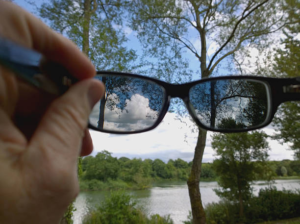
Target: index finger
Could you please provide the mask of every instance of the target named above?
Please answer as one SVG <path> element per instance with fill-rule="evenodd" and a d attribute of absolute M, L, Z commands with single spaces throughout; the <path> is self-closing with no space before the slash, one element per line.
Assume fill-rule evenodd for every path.
<path fill-rule="evenodd" d="M 82 53 L 78 47 L 71 41 L 51 29 L 41 21 L 26 11 L 12 3 L 0 1 L 0 35 L 15 42 L 20 44 L 25 47 L 31 48 L 44 55 L 44 57 L 51 61 L 56 62 L 62 65 L 75 77 L 80 80 L 93 77 L 95 74 L 95 69 L 93 65 L 86 55 Z"/>

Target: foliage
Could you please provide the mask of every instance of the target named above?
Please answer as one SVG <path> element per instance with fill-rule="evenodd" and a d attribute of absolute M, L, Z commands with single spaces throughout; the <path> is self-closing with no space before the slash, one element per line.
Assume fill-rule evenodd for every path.
<path fill-rule="evenodd" d="M 173 160 L 171 159 L 166 163 L 159 159 L 154 160 L 148 159 L 143 160 L 136 158 L 131 159 L 124 157 L 118 159 L 114 157 L 108 151 L 103 151 L 94 156 L 87 156 L 82 159 L 82 174 L 80 178 L 80 189 L 84 191 L 110 190 L 127 189 L 144 189 L 150 187 L 152 182 L 162 180 L 180 180 L 187 181 L 189 171 L 190 173 L 191 162 L 189 163 L 180 159 Z M 284 161 L 266 161 L 262 162 L 258 161 L 252 161 L 251 166 L 254 170 L 253 176 L 254 180 L 271 180 L 275 178 L 282 177 L 281 168 L 285 167 L 287 171 L 287 177 L 295 178 L 296 175 L 300 175 L 300 161 L 282 160 Z M 214 171 L 213 163 L 203 163 L 201 177 L 205 181 L 212 181 L 217 179 L 220 175 Z M 98 175 L 100 169 L 102 171 L 101 175 Z M 112 169 L 108 172 L 104 171 L 107 169 Z M 177 162 L 177 167 L 174 166 L 176 160 Z"/>
<path fill-rule="evenodd" d="M 290 218 L 299 217 L 300 207 L 300 191 L 293 192 L 289 190 L 285 190 L 279 191 L 274 186 L 269 188 L 261 189 L 257 197 L 253 197 L 249 202 L 249 204 L 246 210 L 246 215 L 250 220 L 250 216 L 253 222 L 284 219 Z"/>
<path fill-rule="evenodd" d="M 215 190 L 216 194 L 231 201 L 238 201 L 240 208 L 240 217 L 242 220 L 244 213 L 244 203 L 250 199 L 252 192 L 250 185 L 251 182 L 255 180 L 255 173 L 260 173 L 263 171 L 259 167 L 254 165 L 254 160 L 264 163 L 267 157 L 268 144 L 266 140 L 267 135 L 263 132 L 255 131 L 251 133 L 223 134 L 214 134 L 212 140 L 212 146 L 215 151 L 218 158 L 213 161 L 213 168 L 218 176 L 219 176 L 218 183 L 221 188 Z"/>
<path fill-rule="evenodd" d="M 183 65 L 185 69 L 187 61 L 182 56 L 185 51 L 189 52 L 199 64 L 199 70 L 195 74 L 196 78 L 205 78 L 218 73 L 218 68 L 224 64 L 231 66 L 237 53 L 244 56 L 248 53 L 246 49 L 253 44 L 264 47 L 260 39 L 267 40 L 267 35 L 281 28 L 281 26 L 285 24 L 284 13 L 277 13 L 281 9 L 275 0 L 248 1 L 238 0 L 218 0 L 214 1 L 208 0 L 201 1 L 193 0 L 182 1 L 166 0 L 158 0 L 154 1 L 144 0 L 133 0 L 129 2 L 129 18 L 131 28 L 139 34 L 137 36 L 142 43 L 144 55 L 158 59 L 158 63 L 155 61 L 149 71 L 156 73 L 163 77 L 168 81 L 174 77 L 183 77 L 179 74 L 186 74 L 177 69 L 178 65 Z M 201 173 L 201 165 L 206 143 L 206 131 L 198 127 L 199 132 L 195 151 L 193 164 L 188 181 L 189 191 L 192 208 L 192 212 L 195 223 L 205 223 L 205 216 L 200 198 L 199 181 Z"/>
<path fill-rule="evenodd" d="M 95 157 L 91 156 L 85 157 L 82 162 L 82 167 L 83 173 L 81 179 L 81 190 L 122 189 L 134 188 L 141 189 L 147 188 L 151 185 L 151 181 L 161 179 L 187 180 L 190 167 L 186 161 L 179 159 L 174 161 L 170 160 L 166 163 L 159 159 L 152 160 L 148 159 L 143 160 L 135 158 L 131 159 L 124 157 L 118 159 L 112 156 L 109 152 L 104 150 L 96 155 Z"/>
<path fill-rule="evenodd" d="M 83 222 L 85 224 L 128 224 L 172 224 L 173 222 L 169 216 L 163 217 L 156 214 L 152 215 L 148 218 L 141 209 L 136 207 L 136 201 L 130 195 L 123 192 L 111 192 L 111 196 L 106 198 L 104 202 L 99 206 L 97 210 L 92 212 L 86 216 Z"/>
<path fill-rule="evenodd" d="M 225 199 L 217 203 L 210 203 L 206 206 L 205 210 L 207 217 L 207 224 L 233 224 L 238 223 L 238 205 L 229 201 Z"/>
<path fill-rule="evenodd" d="M 286 219 L 295 217 L 299 217 L 300 205 L 300 191 L 293 192 L 288 190 L 279 191 L 274 187 L 268 187 L 270 188 L 261 189 L 258 195 L 251 198 L 245 207 L 245 218 L 244 223 L 256 223 L 258 222 L 275 220 Z M 209 224 L 233 224 L 238 223 L 239 207 L 237 203 L 226 201 L 228 200 L 222 200 L 217 203 L 211 203 L 206 206 L 207 222 Z"/>
<path fill-rule="evenodd" d="M 63 34 L 73 41 L 81 48 L 83 52 L 87 54 L 98 70 L 130 71 L 135 67 L 134 63 L 137 58 L 135 50 L 125 48 L 125 45 L 128 40 L 123 28 L 124 24 L 124 13 L 123 6 L 127 1 L 111 0 L 104 1 L 98 0 L 52 0 L 42 4 L 38 11 L 39 11 L 40 17 L 49 22 L 51 27 L 58 32 Z"/>
<path fill-rule="evenodd" d="M 64 214 L 63 218 L 61 219 L 60 224 L 73 224 L 73 212 L 77 210 L 76 209 L 74 205 L 74 202 L 72 202 L 68 207 L 65 213 Z"/>
<path fill-rule="evenodd" d="M 296 77 L 300 76 L 300 42 L 297 36 L 300 31 L 300 23 L 299 16 L 300 6 L 300 2 L 296 0 L 285 0 L 285 7 L 287 10 L 289 18 L 289 24 L 284 31 L 285 37 L 281 42 L 284 48 L 279 48 L 276 50 L 275 59 L 273 65 L 273 76 L 280 77 Z M 279 140 L 282 143 L 287 142 L 291 142 L 291 149 L 295 151 L 295 158 L 300 159 L 300 142 L 299 138 L 300 130 L 299 126 L 300 114 L 299 115 L 300 106 L 299 102 L 287 102 L 282 105 L 278 110 L 276 115 L 273 120 L 274 123 L 278 132 L 275 136 L 275 139 Z"/>
<path fill-rule="evenodd" d="M 83 170 L 85 171 L 84 176 L 84 178 L 89 179 L 95 179 L 103 181 L 105 181 L 109 179 L 115 179 L 118 177 L 120 169 L 117 158 L 112 157 L 110 152 L 104 150 L 100 153 L 99 153 L 94 157 L 91 156 L 84 158 L 84 164 L 83 162 L 84 167 Z"/>
<path fill-rule="evenodd" d="M 217 177 L 215 172 L 213 168 L 212 169 L 212 164 L 207 163 L 203 163 L 202 165 L 201 176 L 202 181 L 203 179 L 206 180 L 215 180 L 216 176 Z"/>

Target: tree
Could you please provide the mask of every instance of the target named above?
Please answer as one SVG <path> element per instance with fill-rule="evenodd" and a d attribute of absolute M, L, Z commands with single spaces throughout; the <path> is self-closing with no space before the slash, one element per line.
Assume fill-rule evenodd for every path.
<path fill-rule="evenodd" d="M 123 5 L 125 4 L 118 0 L 109 0 L 105 1 L 101 0 L 51 0 L 51 3 L 43 3 L 40 8 L 39 11 L 41 17 L 48 20 L 52 28 L 65 35 L 75 42 L 90 59 L 94 64 L 97 70 L 129 71 L 137 67 L 134 63 L 137 58 L 135 51 L 127 49 L 124 45 L 127 41 L 127 38 L 124 31 L 124 14 Z M 100 108 L 98 127 L 103 129 L 104 119 L 104 109 L 110 94 L 105 94 L 105 96 L 101 99 Z M 110 83 L 106 83 L 106 78 L 102 78 L 101 80 L 105 85 L 106 89 L 111 89 Z M 114 83 L 114 87 L 119 83 Z"/>
<path fill-rule="evenodd" d="M 38 10 L 41 17 L 50 23 L 51 28 L 65 35 L 78 45 L 86 55 L 88 55 L 98 70 L 112 70 L 119 71 L 130 70 L 134 67 L 133 63 L 136 58 L 136 54 L 134 50 L 129 50 L 123 45 L 126 43 L 127 39 L 123 29 L 124 21 L 124 14 L 122 8 L 122 2 L 118 0 L 52 0 L 48 3 L 43 3 Z"/>
<path fill-rule="evenodd" d="M 159 159 L 155 159 L 153 162 L 152 167 L 154 171 L 156 174 L 156 176 L 162 178 L 167 179 L 168 177 L 168 173 L 166 169 L 166 165 L 163 161 Z"/>
<path fill-rule="evenodd" d="M 201 177 L 205 179 L 212 179 L 216 178 L 216 175 L 213 169 L 212 168 L 212 164 L 202 164 Z"/>
<path fill-rule="evenodd" d="M 282 176 L 287 176 L 287 170 L 283 165 L 281 168 L 281 172 Z"/>
<path fill-rule="evenodd" d="M 120 170 L 119 163 L 117 159 L 117 158 L 112 157 L 110 152 L 103 150 L 103 151 L 98 153 L 95 157 L 90 156 L 83 159 L 83 165 L 85 162 L 85 160 L 87 160 L 85 173 L 84 177 L 87 179 L 92 180 L 90 179 L 95 179 L 103 181 L 107 181 L 109 179 L 117 179 Z"/>
<path fill-rule="evenodd" d="M 158 58 L 158 65 L 167 58 L 182 61 L 182 54 L 187 50 L 198 60 L 200 71 L 196 74 L 200 74 L 199 78 L 207 78 L 217 71 L 218 67 L 227 62 L 232 62 L 236 53 L 246 54 L 245 48 L 253 44 L 260 45 L 260 39 L 266 37 L 271 33 L 281 28 L 285 24 L 284 14 L 278 14 L 277 11 L 280 7 L 278 1 L 272 0 L 262 0 L 258 1 L 246 0 L 206 0 L 202 1 L 194 0 L 179 1 L 169 0 L 158 0 L 154 1 L 144 0 L 133 0 L 129 2 L 130 22 L 132 29 L 138 33 L 138 37 L 143 45 L 145 55 Z M 194 223 L 205 223 L 205 215 L 201 200 L 199 185 L 202 159 L 206 143 L 206 138 L 207 132 L 199 128 L 198 137 L 190 176 L 188 180 L 188 185 Z M 215 52 L 208 54 L 209 47 L 213 47 Z M 171 67 L 167 67 L 166 72 Z M 162 72 L 157 74 L 166 74 Z"/>
<path fill-rule="evenodd" d="M 289 24 L 284 31 L 285 37 L 282 41 L 284 48 L 282 49 L 277 49 L 275 55 L 273 76 L 282 77 L 300 77 L 300 42 L 297 36 L 300 31 L 300 20 L 299 18 L 300 2 L 296 0 L 286 0 L 285 4 L 289 17 Z M 278 132 L 274 137 L 282 143 L 287 142 L 291 142 L 291 149 L 294 150 L 296 159 L 300 160 L 300 141 L 299 137 L 300 131 L 300 116 L 299 112 L 300 110 L 300 106 L 299 102 L 286 102 L 279 108 L 275 117 L 273 121 L 275 125 Z"/>
<path fill-rule="evenodd" d="M 219 175 L 218 183 L 222 190 L 216 190 L 217 195 L 239 203 L 239 211 L 240 221 L 243 222 L 244 214 L 244 202 L 248 200 L 251 196 L 252 192 L 250 184 L 255 178 L 255 174 L 263 171 L 259 167 L 255 165 L 254 161 L 265 162 L 268 156 L 267 152 L 268 148 L 268 144 L 266 140 L 267 136 L 264 132 L 255 131 L 251 133 L 223 134 L 213 134 L 212 146 L 216 153 L 217 158 L 213 163 L 213 167 L 218 177 Z"/>

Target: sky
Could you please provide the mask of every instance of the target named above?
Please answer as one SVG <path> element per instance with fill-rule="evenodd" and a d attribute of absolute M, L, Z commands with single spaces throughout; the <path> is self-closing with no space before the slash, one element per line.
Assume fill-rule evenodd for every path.
<path fill-rule="evenodd" d="M 128 135 L 115 135 L 97 132 L 95 131 L 90 131 L 94 145 L 94 150 L 93 155 L 100 151 L 105 150 L 112 152 L 112 155 L 118 158 L 124 156 L 130 158 L 154 159 L 158 158 L 166 162 L 170 159 L 175 159 L 180 158 L 187 161 L 192 161 L 197 139 L 197 132 L 193 133 L 191 131 L 190 125 L 193 125 L 189 119 L 185 119 L 187 125 L 175 118 L 174 114 L 168 112 L 162 123 L 154 130 L 144 133 Z M 293 151 L 289 150 L 288 144 L 281 145 L 276 141 L 268 139 L 270 149 L 269 154 L 269 160 L 274 160 L 293 159 Z M 214 132 L 208 132 L 208 138 L 207 136 L 206 146 L 203 158 L 203 162 L 212 162 L 214 158 L 214 151 L 211 146 L 211 137 Z M 262 130 L 271 135 L 274 131 L 273 127 L 269 126 L 260 130 Z"/>
<path fill-rule="evenodd" d="M 94 150 L 92 155 L 95 155 L 103 150 L 111 152 L 113 157 L 120 157 L 124 156 L 130 158 L 154 159 L 158 158 L 166 162 L 170 159 L 175 159 L 180 158 L 187 161 L 192 161 L 197 140 L 197 132 L 194 127 L 189 118 L 182 118 L 183 122 L 178 119 L 177 120 L 175 115 L 171 113 L 167 113 L 162 123 L 155 129 L 146 133 L 127 135 L 119 135 L 102 133 L 90 130 L 94 145 Z M 287 149 L 290 147 L 286 144 L 282 145 L 275 141 L 269 139 L 268 141 L 270 146 L 269 157 L 270 160 L 274 160 L 293 159 L 293 151 Z M 205 151 L 203 158 L 203 162 L 212 162 L 214 158 L 214 152 L 211 146 L 211 138 L 212 132 L 208 132 Z M 15 2 L 29 11 L 33 11 L 32 6 L 23 0 L 15 0 Z M 262 130 L 271 135 L 274 131 L 271 124 L 269 126 L 263 129 Z M 130 30 L 128 30 L 128 37 L 134 37 Z M 213 51 L 215 46 L 212 44 L 208 51 Z M 46 1 L 39 0 L 35 2 L 39 4 Z M 193 63 L 198 63 L 195 59 L 190 62 Z"/>

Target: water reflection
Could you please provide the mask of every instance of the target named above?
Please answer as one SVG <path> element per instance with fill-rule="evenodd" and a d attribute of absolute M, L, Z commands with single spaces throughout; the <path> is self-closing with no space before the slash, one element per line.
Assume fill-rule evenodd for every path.
<path fill-rule="evenodd" d="M 185 182 L 163 182 L 155 184 L 153 188 L 145 190 L 129 191 L 127 192 L 137 197 L 139 206 L 143 206 L 147 214 L 153 214 L 166 215 L 170 214 L 175 224 L 182 224 L 182 221 L 187 220 L 188 213 L 191 209 L 187 185 Z M 109 194 L 108 190 L 100 192 L 81 192 L 75 202 L 76 211 L 74 213 L 74 224 L 81 224 L 84 216 L 89 210 L 93 209 L 104 200 L 105 196 Z M 218 188 L 217 182 L 200 182 L 200 189 L 202 197 L 202 202 L 204 206 L 212 202 L 217 202 L 220 200 L 213 190 L 213 189 Z M 285 189 L 289 190 L 300 189 L 300 180 L 277 180 L 274 185 L 279 190 Z M 257 181 L 252 186 L 254 189 L 254 194 L 258 195 L 259 189 L 267 187 L 266 183 L 263 181 Z"/>

